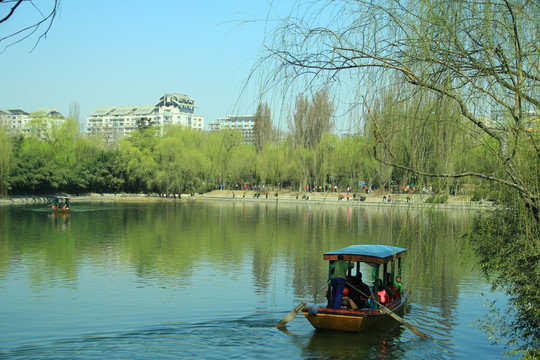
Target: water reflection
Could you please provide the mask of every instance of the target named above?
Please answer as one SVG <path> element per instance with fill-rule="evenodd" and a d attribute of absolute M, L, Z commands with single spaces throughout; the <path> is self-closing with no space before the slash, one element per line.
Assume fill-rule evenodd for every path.
<path fill-rule="evenodd" d="M 71 215 L 69 214 L 60 214 L 55 212 L 52 215 L 53 220 L 57 227 L 63 230 L 66 230 L 70 228 L 70 223 Z"/>
<path fill-rule="evenodd" d="M 461 237 L 471 215 L 466 212 L 312 204 L 278 204 L 274 201 L 246 202 L 241 201 L 211 202 L 136 204 L 101 207 L 91 204 L 79 204 L 70 216 L 58 215 L 21 208 L 0 208 L 0 288 L 2 296 L 0 333 L 9 335 L 0 340 L 0 348 L 17 349 L 26 344 L 39 344 L 29 352 L 40 359 L 51 347 L 92 353 L 89 343 L 101 340 L 109 346 L 126 348 L 120 357 L 136 357 L 132 351 L 161 337 L 163 355 L 179 348 L 178 337 L 186 337 L 180 344 L 199 343 L 213 357 L 222 357 L 220 350 L 226 349 L 228 356 L 248 357 L 249 348 L 269 357 L 279 350 L 291 358 L 369 358 L 430 357 L 454 358 L 472 346 L 489 353 L 490 347 L 462 315 L 463 309 L 482 304 L 474 295 L 487 289 L 481 278 L 471 276 L 475 259 Z M 432 340 L 422 342 L 396 322 L 368 334 L 340 334 L 314 331 L 301 314 L 289 324 L 291 336 L 278 331 L 272 326 L 302 300 L 308 298 L 327 281 L 328 267 L 321 254 L 353 244 L 387 244 L 410 249 L 404 264 L 403 281 L 412 293 L 405 317 L 422 331 L 432 335 Z M 455 336 L 456 328 L 470 337 Z M 94 338 L 85 334 L 104 334 Z M 139 333 L 134 329 L 149 329 Z"/>
<path fill-rule="evenodd" d="M 399 358 L 402 346 L 399 345 L 401 341 L 399 339 L 403 330 L 395 323 L 387 323 L 382 328 L 364 333 L 343 333 L 327 331 L 315 331 L 307 345 L 303 346 L 303 352 L 306 357 L 324 358 L 353 359 L 371 358 L 375 356 L 379 358 Z"/>

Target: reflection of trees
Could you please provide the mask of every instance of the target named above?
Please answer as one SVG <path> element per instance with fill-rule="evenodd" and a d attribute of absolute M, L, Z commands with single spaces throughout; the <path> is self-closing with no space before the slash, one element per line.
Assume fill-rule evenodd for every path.
<path fill-rule="evenodd" d="M 71 232 L 61 231 L 47 220 L 48 215 L 37 212 L 27 216 L 7 217 L 0 227 L 2 238 L 0 242 L 0 272 L 9 273 L 13 264 L 29 264 L 36 283 L 60 276 L 64 279 L 76 279 L 81 262 L 88 261 L 104 268 L 120 265 L 132 270 L 141 281 L 173 282 L 180 287 L 188 284 L 202 265 L 219 274 L 229 274 L 234 277 L 243 271 L 251 271 L 255 293 L 265 296 L 272 283 L 283 284 L 301 299 L 310 296 L 325 283 L 328 275 L 328 262 L 321 260 L 324 252 L 358 243 L 387 244 L 409 248 L 409 254 L 405 262 L 404 279 L 407 287 L 413 289 L 414 301 L 448 308 L 441 299 L 455 299 L 458 295 L 458 283 L 463 274 L 462 264 L 470 258 L 467 252 L 463 253 L 460 238 L 467 214 L 457 215 L 442 211 L 424 211 L 385 207 L 368 207 L 352 206 L 348 209 L 334 205 L 304 204 L 287 205 L 264 201 L 134 204 L 85 213 L 76 213 L 71 216 Z M 442 314 L 447 319 L 453 314 Z"/>
<path fill-rule="evenodd" d="M 30 283 L 34 286 L 38 286 L 45 282 L 62 283 L 68 287 L 74 285 L 73 280 L 77 280 L 79 260 L 76 256 L 76 243 L 74 234 L 57 227 L 56 222 L 52 213 L 31 213 L 27 211 L 23 213 L 19 212 L 15 215 L 16 221 L 13 220 L 14 216 L 9 216 L 14 210 L 8 208 L 0 210 L 0 217 L 4 219 L 0 223 L 0 274 L 9 273 L 20 267 L 27 267 L 30 278 Z"/>
<path fill-rule="evenodd" d="M 425 210 L 415 212 L 411 214 L 414 220 L 409 226 L 405 241 L 409 250 L 410 256 L 406 264 L 406 285 L 413 289 L 412 301 L 428 306 L 433 306 L 442 312 L 435 317 L 442 317 L 447 327 L 454 323 L 455 313 L 454 305 L 459 295 L 459 290 L 458 286 L 461 278 L 466 275 L 469 270 L 473 255 L 464 245 L 461 240 L 470 214 L 466 211 L 441 211 Z"/>

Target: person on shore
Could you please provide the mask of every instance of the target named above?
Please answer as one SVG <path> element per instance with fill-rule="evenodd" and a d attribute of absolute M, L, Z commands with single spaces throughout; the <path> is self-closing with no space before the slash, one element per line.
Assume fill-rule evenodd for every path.
<path fill-rule="evenodd" d="M 342 298 L 345 285 L 346 274 L 348 269 L 355 265 L 344 260 L 343 255 L 338 255 L 338 260 L 334 262 L 331 272 L 331 281 L 332 291 L 331 304 L 333 309 L 340 309 L 341 305 Z"/>

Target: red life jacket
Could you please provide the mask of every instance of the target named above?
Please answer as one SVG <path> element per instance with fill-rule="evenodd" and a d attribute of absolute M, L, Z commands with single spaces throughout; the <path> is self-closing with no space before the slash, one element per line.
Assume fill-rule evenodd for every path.
<path fill-rule="evenodd" d="M 387 295 L 386 291 L 384 289 L 379 291 L 378 292 L 379 302 L 383 303 L 383 304 L 387 302 L 387 298 L 386 300 Z"/>

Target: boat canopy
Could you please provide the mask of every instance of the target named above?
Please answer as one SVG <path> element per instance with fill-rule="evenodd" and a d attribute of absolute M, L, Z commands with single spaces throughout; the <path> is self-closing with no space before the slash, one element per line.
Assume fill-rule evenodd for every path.
<path fill-rule="evenodd" d="M 324 254 L 324 260 L 337 260 L 339 255 L 343 255 L 343 259 L 347 261 L 366 262 L 379 264 L 383 264 L 395 259 L 399 258 L 408 250 L 404 248 L 386 245 L 353 245 L 348 247 L 325 253 Z"/>

